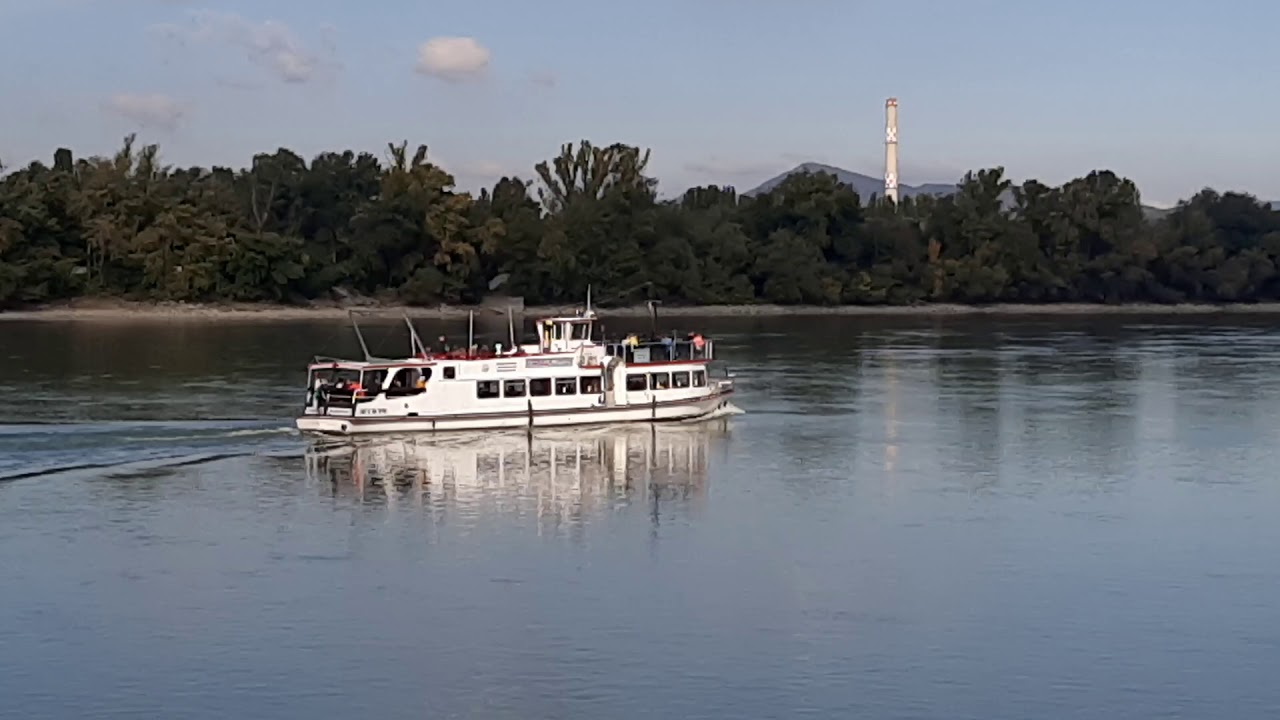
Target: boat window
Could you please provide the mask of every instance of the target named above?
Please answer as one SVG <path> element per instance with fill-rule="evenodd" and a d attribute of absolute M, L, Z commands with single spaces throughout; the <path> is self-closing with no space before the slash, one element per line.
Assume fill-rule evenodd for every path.
<path fill-rule="evenodd" d="M 361 386 L 368 395 L 375 395 L 382 391 L 387 375 L 387 370 L 377 370 L 365 372 L 361 381 Z"/>
<path fill-rule="evenodd" d="M 456 366 L 447 366 L 443 368 L 443 377 L 446 379 L 456 379 Z"/>
<path fill-rule="evenodd" d="M 707 385 L 706 374 L 705 370 L 698 370 L 693 372 L 693 387 L 704 387 Z"/>
<path fill-rule="evenodd" d="M 496 398 L 500 396 L 500 389 L 499 382 L 495 380 L 484 380 L 476 382 L 477 392 L 477 398 L 484 399 Z"/>
<path fill-rule="evenodd" d="M 558 339 L 563 339 L 563 324 L 558 322 L 553 324 L 552 329 L 553 335 L 553 339 L 560 340 Z"/>
<path fill-rule="evenodd" d="M 323 383 L 332 385 L 342 381 L 349 383 L 359 380 L 360 371 L 352 369 L 342 368 L 340 369 L 324 369 L 316 371 L 315 378 Z"/>
<path fill-rule="evenodd" d="M 576 394 L 577 388 L 577 384 L 574 378 L 557 378 L 555 382 L 555 395 L 571 395 Z"/>
<path fill-rule="evenodd" d="M 647 389 L 647 376 L 643 374 L 628 374 L 626 381 L 626 389 L 629 391 L 643 391 Z"/>
<path fill-rule="evenodd" d="M 507 380 L 503 382 L 503 397 L 524 397 L 526 394 L 526 382 L 523 380 Z"/>
<path fill-rule="evenodd" d="M 583 394 L 597 394 L 601 392 L 602 384 L 600 376 L 584 376 L 580 378 L 580 392 Z"/>
<path fill-rule="evenodd" d="M 431 368 L 420 369 L 416 368 L 399 368 L 393 377 L 386 391 L 388 397 L 413 395 L 424 392 L 426 380 L 430 378 Z"/>
<path fill-rule="evenodd" d="M 690 372 L 676 372 L 672 374 L 672 387 L 677 388 L 686 388 L 690 386 Z"/>
<path fill-rule="evenodd" d="M 589 323 L 576 323 L 572 325 L 571 330 L 572 335 L 571 339 L 576 340 L 585 340 L 589 339 L 590 331 L 590 327 Z"/>
<path fill-rule="evenodd" d="M 344 368 L 327 368 L 316 371 L 309 393 L 313 400 L 318 400 L 321 405 L 330 405 L 349 406 L 353 400 L 351 386 L 360 380 L 360 371 L 356 369 Z"/>
<path fill-rule="evenodd" d="M 551 395 L 552 385 L 551 379 L 547 378 L 538 378 L 529 380 L 529 395 L 534 396 L 547 396 Z"/>
<path fill-rule="evenodd" d="M 664 390 L 671 387 L 670 373 L 653 373 L 650 377 L 650 385 L 652 389 L 659 390 Z"/>

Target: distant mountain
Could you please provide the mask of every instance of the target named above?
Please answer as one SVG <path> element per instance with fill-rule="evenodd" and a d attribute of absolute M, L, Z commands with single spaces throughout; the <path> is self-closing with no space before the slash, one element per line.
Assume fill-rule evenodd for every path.
<path fill-rule="evenodd" d="M 884 195 L 883 179 L 820 163 L 806 162 L 793 169 L 768 180 L 751 190 L 740 194 L 751 195 L 769 192 L 792 174 L 805 173 L 826 173 L 835 175 L 839 181 L 852 187 L 864 202 L 873 195 L 880 197 Z M 899 193 L 902 198 L 924 195 L 943 196 L 955 193 L 959 185 L 940 183 L 927 183 L 917 186 L 899 184 Z M 1169 214 L 1173 209 L 1142 205 L 1144 215 L 1150 220 L 1159 219 Z M 1007 191 L 1002 198 L 1005 207 L 1013 205 L 1013 196 L 1011 191 Z M 1280 201 L 1269 203 L 1273 210 L 1280 211 Z"/>
<path fill-rule="evenodd" d="M 883 178 L 873 177 L 832 166 L 813 162 L 805 162 L 793 169 L 768 180 L 742 195 L 752 195 L 769 192 L 792 174 L 811 173 L 828 173 L 836 176 L 839 181 L 852 187 L 865 202 L 873 195 L 883 196 L 884 186 Z M 951 184 L 927 183 L 919 186 L 899 185 L 899 197 L 913 197 L 919 195 L 947 195 L 957 191 L 957 185 Z"/>

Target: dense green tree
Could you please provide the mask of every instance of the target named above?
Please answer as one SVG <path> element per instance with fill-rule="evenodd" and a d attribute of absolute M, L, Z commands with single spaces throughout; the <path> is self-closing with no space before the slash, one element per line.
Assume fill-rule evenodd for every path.
<path fill-rule="evenodd" d="M 1205 190 L 1155 220 L 1147 216 L 1133 182 L 1101 170 L 1054 188 L 1032 180 L 1014 186 L 999 167 L 968 173 L 952 196 L 904 198 L 900 203 L 861 196 L 829 174 L 795 174 L 766 193 L 748 198 L 724 187 L 697 187 L 663 201 L 648 170 L 649 152 L 627 144 L 566 143 L 556 157 L 533 167 L 533 182 L 509 176 L 474 195 L 456 190 L 453 176 L 429 160 L 426 147 L 390 146 L 386 160 L 349 151 L 322 154 L 309 161 L 284 148 L 254 157 L 246 170 L 167 167 L 154 144 L 140 147 L 131 135 L 110 157 L 75 158 L 66 148 L 54 152 L 52 164 L 0 169 L 0 304 L 9 307 L 90 296 L 151 300 L 300 302 L 329 297 L 363 296 L 408 303 L 474 302 L 491 292 L 518 295 L 533 303 L 579 302 L 590 285 L 599 300 L 630 303 L 653 297 L 670 303 L 905 304 L 925 302 L 1244 302 L 1280 300 L 1280 214 L 1248 195 Z"/>

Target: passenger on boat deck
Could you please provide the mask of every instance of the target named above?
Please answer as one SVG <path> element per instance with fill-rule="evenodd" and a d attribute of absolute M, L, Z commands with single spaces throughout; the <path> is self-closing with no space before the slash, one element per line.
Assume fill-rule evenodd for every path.
<path fill-rule="evenodd" d="M 440 335 L 438 339 L 442 354 L 446 354 L 446 355 L 450 352 L 450 348 L 444 335 Z"/>

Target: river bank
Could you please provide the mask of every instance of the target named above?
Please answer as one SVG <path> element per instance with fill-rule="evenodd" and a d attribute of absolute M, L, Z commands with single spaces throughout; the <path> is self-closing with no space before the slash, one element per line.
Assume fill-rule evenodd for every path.
<path fill-rule="evenodd" d="M 334 304 L 317 304 L 304 306 L 248 303 L 204 304 L 134 302 L 107 300 L 83 300 L 18 310 L 0 312 L 0 320 L 29 320 L 118 322 L 168 320 L 238 320 L 271 321 L 345 319 L 353 309 L 363 318 L 396 319 L 406 316 L 422 319 L 466 318 L 471 311 L 480 316 L 505 314 L 504 308 L 489 306 L 446 306 L 427 307 L 394 305 L 346 306 Z M 1184 304 L 1170 305 L 1143 303 L 1116 305 L 1063 303 L 1059 304 L 999 304 L 983 305 L 927 304 L 908 306 L 786 306 L 765 304 L 747 305 L 661 306 L 658 313 L 663 316 L 706 317 L 757 317 L 834 315 L 875 317 L 982 316 L 1067 316 L 1280 314 L 1280 303 L 1220 304 Z M 618 317 L 644 317 L 648 311 L 644 305 L 598 309 L 599 315 Z M 516 313 L 526 315 L 543 315 L 573 312 L 577 306 L 530 306 Z"/>

